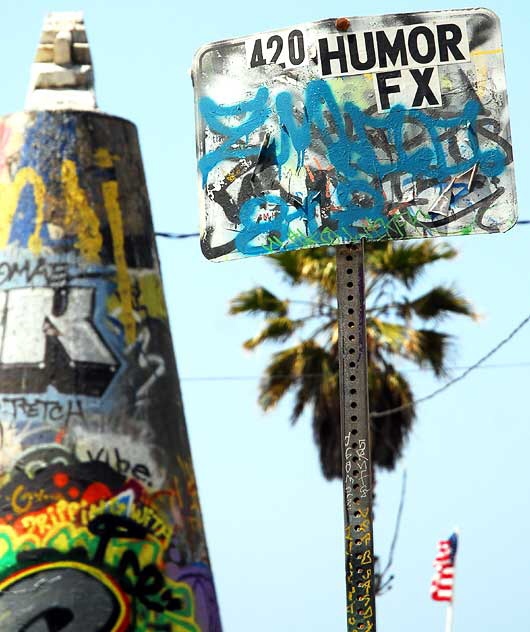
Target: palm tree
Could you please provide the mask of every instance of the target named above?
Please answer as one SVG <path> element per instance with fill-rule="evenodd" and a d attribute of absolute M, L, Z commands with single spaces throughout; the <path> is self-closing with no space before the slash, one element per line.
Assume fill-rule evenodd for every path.
<path fill-rule="evenodd" d="M 367 244 L 365 257 L 366 277 L 366 304 L 369 399 L 371 411 L 383 411 L 410 404 L 401 410 L 371 419 L 373 465 L 392 470 L 401 454 L 416 415 L 411 387 L 404 375 L 394 365 L 395 359 L 402 358 L 433 371 L 437 377 L 444 376 L 451 337 L 437 328 L 444 319 L 456 314 L 477 318 L 469 302 L 452 287 L 436 286 L 419 296 L 411 297 L 414 286 L 429 264 L 456 257 L 457 251 L 445 243 L 437 244 L 427 240 L 415 243 L 383 242 Z M 296 337 L 296 343 L 275 353 L 265 370 L 259 386 L 259 403 L 265 411 L 272 409 L 288 393 L 294 393 L 294 405 L 290 420 L 295 423 L 307 407 L 311 410 L 314 437 L 318 447 L 323 474 L 328 479 L 341 477 L 340 419 L 338 364 L 338 331 L 336 297 L 336 264 L 334 248 L 318 248 L 274 254 L 267 258 L 291 287 L 310 288 L 309 300 L 281 299 L 264 287 L 255 287 L 236 296 L 230 303 L 230 314 L 257 314 L 266 320 L 256 336 L 244 342 L 245 349 L 254 349 L 265 342 L 284 343 Z"/>

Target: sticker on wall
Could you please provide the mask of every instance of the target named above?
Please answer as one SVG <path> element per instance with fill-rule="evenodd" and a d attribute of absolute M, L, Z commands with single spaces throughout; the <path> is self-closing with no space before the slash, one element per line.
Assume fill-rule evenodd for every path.
<path fill-rule="evenodd" d="M 347 30 L 339 32 L 333 19 L 206 45 L 196 53 L 193 68 L 195 94 L 202 251 L 208 259 L 219 260 L 318 246 L 356 242 L 505 232 L 517 222 L 517 209 L 502 44 L 498 18 L 486 8 L 349 18 Z"/>

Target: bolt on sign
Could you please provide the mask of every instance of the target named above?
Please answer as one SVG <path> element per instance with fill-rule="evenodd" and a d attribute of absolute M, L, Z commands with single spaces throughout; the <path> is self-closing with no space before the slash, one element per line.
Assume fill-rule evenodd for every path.
<path fill-rule="evenodd" d="M 372 241 L 505 232 L 515 224 L 517 217 L 513 164 L 499 18 L 486 8 L 350 18 L 347 31 L 338 31 L 332 19 L 206 45 L 197 52 L 192 70 L 195 90 L 202 250 L 207 259 L 220 260 L 317 246 Z"/>

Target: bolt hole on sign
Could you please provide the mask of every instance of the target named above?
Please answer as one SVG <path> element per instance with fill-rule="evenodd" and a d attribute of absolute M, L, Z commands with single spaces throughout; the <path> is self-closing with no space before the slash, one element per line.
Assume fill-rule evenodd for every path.
<path fill-rule="evenodd" d="M 195 95 L 202 252 L 208 259 L 222 260 L 317 246 L 370 241 L 506 232 L 518 219 L 501 34 L 498 16 L 485 8 L 350 18 L 347 30 L 336 30 L 335 18 L 205 45 L 195 55 L 192 73 Z"/>

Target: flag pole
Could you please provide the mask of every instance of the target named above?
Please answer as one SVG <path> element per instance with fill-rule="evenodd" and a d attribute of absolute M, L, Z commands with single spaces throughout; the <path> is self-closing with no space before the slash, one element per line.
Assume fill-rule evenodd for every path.
<path fill-rule="evenodd" d="M 446 623 L 445 632 L 452 632 L 453 630 L 453 603 L 452 601 L 448 603 L 446 614 Z"/>

